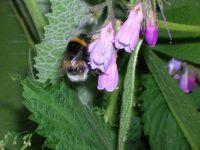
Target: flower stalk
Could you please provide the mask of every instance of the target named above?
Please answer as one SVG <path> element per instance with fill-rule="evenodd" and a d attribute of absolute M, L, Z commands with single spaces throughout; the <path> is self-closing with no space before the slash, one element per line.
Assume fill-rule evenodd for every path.
<path fill-rule="evenodd" d="M 108 10 L 108 16 L 107 20 L 111 21 L 114 29 L 115 29 L 116 22 L 115 21 L 115 16 L 113 6 L 113 0 L 106 0 L 106 2 Z"/>
<path fill-rule="evenodd" d="M 117 105 L 117 101 L 120 91 L 122 90 L 124 77 L 121 73 L 119 76 L 119 84 L 118 89 L 117 89 L 111 93 L 108 100 L 108 104 L 106 110 L 104 114 L 104 119 L 106 123 L 108 123 L 113 126 L 113 123 L 115 119 L 115 112 Z"/>

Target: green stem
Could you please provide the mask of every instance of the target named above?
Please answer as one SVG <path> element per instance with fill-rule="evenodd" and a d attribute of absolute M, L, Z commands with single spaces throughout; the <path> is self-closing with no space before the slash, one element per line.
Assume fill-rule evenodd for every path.
<path fill-rule="evenodd" d="M 112 22 L 114 29 L 115 27 L 115 23 L 116 25 L 115 20 L 115 16 L 113 6 L 113 0 L 106 0 L 106 2 L 108 9 L 108 19 L 106 19 Z"/>
<path fill-rule="evenodd" d="M 134 94 L 135 90 L 135 79 L 136 71 L 137 59 L 141 45 L 143 40 L 139 40 L 138 44 L 135 49 L 130 58 L 129 61 L 128 65 L 127 70 L 124 81 L 124 89 L 123 94 L 121 107 L 120 122 L 119 130 L 118 145 L 118 150 L 125 150 L 126 140 L 127 142 L 129 128 L 131 123 L 131 120 L 133 116 L 133 105 L 134 107 L 136 103 L 136 99 Z"/>
<path fill-rule="evenodd" d="M 108 100 L 108 105 L 104 115 L 104 118 L 105 122 L 111 124 L 109 125 L 113 125 L 113 121 L 115 120 L 115 112 L 117 105 L 117 101 L 119 94 L 119 93 L 122 89 L 123 85 L 123 81 L 124 77 L 121 75 L 120 74 L 119 81 L 119 88 L 110 94 L 110 96 Z"/>
<path fill-rule="evenodd" d="M 39 35 L 40 39 L 44 38 L 44 29 L 43 29 L 46 24 L 46 20 L 45 20 L 44 16 L 41 11 L 36 0 L 24 0 L 24 2 L 31 16 L 36 28 Z"/>
<path fill-rule="evenodd" d="M 176 31 L 187 32 L 191 32 L 198 33 L 196 32 L 200 33 L 200 26 L 189 25 L 176 23 L 171 22 L 167 22 L 168 25 L 170 30 Z M 159 28 L 164 29 L 166 29 L 164 22 L 164 21 L 159 20 L 158 22 Z"/>

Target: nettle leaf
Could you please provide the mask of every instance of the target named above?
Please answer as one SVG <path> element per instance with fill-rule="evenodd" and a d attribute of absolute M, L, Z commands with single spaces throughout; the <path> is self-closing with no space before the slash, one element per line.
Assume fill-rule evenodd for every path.
<path fill-rule="evenodd" d="M 198 27 L 198 32 L 191 33 L 189 32 L 179 32 L 171 30 L 173 40 L 171 44 L 169 44 L 169 40 L 168 35 L 165 30 L 160 30 L 159 35 L 160 41 L 156 47 L 153 49 L 169 56 L 177 58 L 183 60 L 198 64 L 200 64 L 200 22 L 199 15 L 200 5 L 199 0 L 190 0 L 192 1 L 184 0 L 179 1 L 175 0 L 170 0 L 171 5 L 170 6 L 166 6 L 164 10 L 167 20 L 167 21 L 182 24 L 189 25 L 193 25 L 197 27 Z M 160 14 L 160 18 L 162 18 L 161 16 Z"/>
<path fill-rule="evenodd" d="M 68 41 L 72 37 L 76 36 L 81 33 L 83 25 L 88 21 L 91 16 L 89 12 L 89 6 L 86 5 L 84 1 L 78 0 L 50 0 L 50 1 L 52 5 L 52 13 L 48 14 L 47 16 L 49 23 L 50 24 L 45 27 L 45 38 L 42 42 L 41 44 L 36 45 L 37 52 L 37 56 L 35 59 L 36 62 L 35 67 L 38 71 L 39 72 L 37 75 L 39 79 L 37 79 L 41 82 L 45 82 L 49 79 L 53 82 L 55 82 L 58 78 L 60 75 L 60 63 Z"/>
<path fill-rule="evenodd" d="M 144 134 L 149 136 L 149 141 L 152 149 L 155 150 L 186 150 L 190 149 L 190 147 L 183 134 L 167 105 L 163 96 L 159 88 L 151 75 L 147 75 L 149 76 L 144 76 L 141 84 L 145 87 L 145 91 L 142 94 L 142 101 L 143 99 L 142 109 L 144 112 L 143 118 L 144 126 Z"/>
<path fill-rule="evenodd" d="M 35 81 L 29 80 L 24 81 L 24 92 L 23 94 L 26 99 L 24 103 L 26 106 L 32 113 L 31 119 L 40 125 L 37 130 L 39 134 L 47 138 L 46 144 L 49 148 L 62 150 L 65 149 L 72 149 L 91 150 L 95 149 L 100 150 L 110 150 L 114 149 L 114 135 L 111 129 L 107 127 L 103 120 L 96 116 L 96 114 L 87 107 L 83 105 L 78 98 L 76 92 L 66 86 L 64 82 L 49 87 L 45 87 L 40 83 Z"/>
<path fill-rule="evenodd" d="M 200 115 L 198 111 L 198 106 L 195 105 L 192 95 L 191 97 L 186 94 L 179 88 L 177 83 L 168 73 L 162 60 L 157 57 L 153 52 L 152 50 L 147 48 L 143 52 L 145 60 L 157 84 L 163 96 L 165 101 L 176 121 L 179 127 L 189 143 L 190 143 L 192 149 L 198 150 L 200 147 L 199 138 L 200 140 L 200 125 L 199 127 L 200 121 Z M 163 123 L 158 121 L 157 123 Z M 160 113 L 162 112 L 157 112 Z"/>

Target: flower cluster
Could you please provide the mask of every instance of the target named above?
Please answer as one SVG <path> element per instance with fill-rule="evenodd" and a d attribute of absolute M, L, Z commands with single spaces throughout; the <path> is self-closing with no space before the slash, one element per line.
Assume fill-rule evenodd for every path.
<path fill-rule="evenodd" d="M 115 33 L 115 31 L 111 22 L 110 22 L 103 28 L 102 28 L 98 38 L 89 45 L 90 59 L 90 63 L 91 69 L 98 69 L 102 71 L 102 73 L 98 78 L 98 89 L 102 90 L 103 89 L 107 90 L 108 91 L 112 91 L 116 89 L 118 84 L 118 80 L 119 80 L 117 67 L 116 60 L 117 55 L 115 49 L 115 48 L 119 49 L 123 49 L 127 52 L 132 52 L 137 44 L 139 39 L 140 33 L 144 19 L 144 13 L 142 7 L 142 3 L 138 3 L 135 7 L 132 8 L 127 19 L 123 24 L 117 33 Z M 157 41 L 158 35 L 157 19 L 156 12 L 153 12 L 147 19 L 147 23 L 145 31 L 146 40 L 149 45 L 154 47 Z"/>
<path fill-rule="evenodd" d="M 119 76 L 118 78 L 118 73 L 116 61 L 116 52 L 114 49 L 113 43 L 114 37 L 114 31 L 111 21 L 108 25 L 103 28 L 102 29 L 100 33 L 99 38 L 89 45 L 90 59 L 90 63 L 91 69 L 98 69 L 102 71 L 103 72 L 98 78 L 98 87 L 96 87 L 100 90 L 106 89 L 108 91 L 112 91 L 116 89 L 117 87 Z"/>
<path fill-rule="evenodd" d="M 196 86 L 197 86 L 198 76 L 194 69 L 192 69 L 192 68 L 185 65 L 184 64 L 182 61 L 178 60 L 173 58 L 174 59 L 171 59 L 167 65 L 167 69 L 170 75 L 173 75 L 174 79 L 179 81 L 179 86 L 185 93 L 189 93 L 195 90 Z"/>

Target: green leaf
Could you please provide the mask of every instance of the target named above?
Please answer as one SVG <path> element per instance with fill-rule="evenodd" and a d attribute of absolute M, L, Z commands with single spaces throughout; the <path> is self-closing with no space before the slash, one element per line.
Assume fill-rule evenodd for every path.
<path fill-rule="evenodd" d="M 172 23 L 176 23 L 186 25 L 191 25 L 196 26 L 196 29 L 197 27 L 199 32 L 200 21 L 199 17 L 199 13 L 200 5 L 199 0 L 189 0 L 191 1 L 185 0 L 181 0 L 181 2 L 176 0 L 169 0 L 168 2 L 172 5 L 165 5 L 164 9 L 164 13 L 166 17 L 167 21 L 171 22 Z M 178 32 L 172 31 L 172 37 L 173 39 L 177 38 L 190 37 L 200 37 L 200 32 L 192 33 L 182 32 Z M 168 38 L 168 34 L 167 34 L 166 30 L 160 30 L 159 35 L 159 37 Z M 163 20 L 160 12 L 159 15 L 160 20 Z M 170 27 L 170 24 L 169 25 Z M 187 43 L 187 40 L 186 41 Z"/>
<path fill-rule="evenodd" d="M 171 30 L 172 34 L 172 38 L 173 40 L 171 44 L 169 44 L 168 35 L 166 31 L 160 30 L 159 35 L 160 41 L 157 46 L 153 48 L 154 50 L 167 55 L 171 57 L 174 57 L 182 60 L 187 61 L 198 64 L 200 64 L 200 34 L 199 32 L 190 33 L 186 32 L 177 32 L 173 30 Z M 185 0 L 181 0 L 181 2 L 176 0 L 170 0 L 168 1 L 172 4 L 169 6 L 166 5 L 164 10 L 167 20 L 167 21 L 172 22 L 168 24 L 170 25 L 169 26 L 173 25 L 171 23 L 178 23 L 178 25 L 174 26 L 171 27 L 176 27 L 179 31 L 184 25 L 189 26 L 193 26 L 188 30 L 194 30 L 198 28 L 198 32 L 199 31 L 200 26 L 200 22 L 199 15 L 200 5 L 199 0 L 190 0 L 192 1 Z"/>
<path fill-rule="evenodd" d="M 143 77 L 142 84 L 145 88 L 145 90 L 142 94 L 142 101 L 143 99 L 142 109 L 144 112 L 143 118 L 144 126 L 144 134 L 149 136 L 149 141 L 152 149 L 157 150 L 186 150 L 191 149 L 176 121 L 168 107 L 162 94 L 159 88 L 154 80 L 152 76 L 148 75 Z"/>
<path fill-rule="evenodd" d="M 155 80 L 158 85 L 169 108 L 176 121 L 183 133 L 186 138 L 190 144 L 192 148 L 192 149 L 197 150 L 200 148 L 200 141 L 199 143 L 200 135 L 200 125 L 199 127 L 200 121 L 200 115 L 198 111 L 197 112 L 197 108 L 189 97 L 179 89 L 178 85 L 175 80 L 171 77 L 169 75 L 167 71 L 163 62 L 154 54 L 152 50 L 148 49 L 146 49 L 143 51 L 145 59 L 149 68 L 152 73 Z"/>
<path fill-rule="evenodd" d="M 77 36 L 77 35 L 81 33 L 83 25 L 87 22 L 91 15 L 89 13 L 89 8 L 83 1 L 75 0 L 50 0 L 52 4 L 52 13 L 48 14 L 47 16 L 49 23 L 50 24 L 45 27 L 45 38 L 40 45 L 36 45 L 37 52 L 37 56 L 35 59 L 36 63 L 35 66 L 39 73 L 36 75 L 40 78 L 39 79 L 40 82 L 44 82 L 48 80 L 49 78 L 53 83 L 57 80 L 60 75 L 60 69 L 59 71 L 61 60 L 62 60 L 62 56 L 65 50 L 67 43 L 71 37 Z"/>
<path fill-rule="evenodd" d="M 23 94 L 26 99 L 24 102 L 27 107 L 33 114 L 31 118 L 33 120 L 39 124 L 39 126 L 37 130 L 39 134 L 47 138 L 46 143 L 48 147 L 55 149 L 72 149 L 91 150 L 95 149 L 100 150 L 110 150 L 114 149 L 114 136 L 112 130 L 107 127 L 103 120 L 97 117 L 89 108 L 82 105 L 75 92 L 64 84 L 66 83 L 60 83 L 50 87 L 45 87 L 40 83 L 35 81 L 27 80 L 24 84 L 24 92 Z"/>
<path fill-rule="evenodd" d="M 177 31 L 187 32 L 191 32 L 195 33 L 196 32 L 200 32 L 200 26 L 189 25 L 176 23 L 171 22 L 167 22 L 168 25 L 170 30 Z M 165 23 L 164 21 L 158 20 L 158 22 L 159 28 L 164 29 L 166 28 Z"/>
<path fill-rule="evenodd" d="M 193 63 L 200 64 L 200 44 L 198 43 L 178 43 L 176 44 L 160 44 L 155 47 L 154 50 L 167 55 L 173 57 L 178 58 L 176 59 L 180 59 L 184 61 L 188 61 Z M 185 40 L 187 40 L 186 38 Z"/>
<path fill-rule="evenodd" d="M 133 118 L 130 125 L 130 129 L 129 129 L 127 141 L 125 147 L 126 150 L 143 150 L 143 149 L 145 150 L 145 144 L 141 142 L 143 141 L 141 140 L 142 132 L 142 128 L 141 121 L 139 117 L 133 117 Z"/>
<path fill-rule="evenodd" d="M 136 103 L 134 95 L 135 87 L 135 74 L 136 70 L 137 58 L 141 44 L 142 44 L 142 40 L 140 40 L 134 52 L 132 53 L 128 64 L 127 71 L 124 82 L 124 90 L 123 94 L 121 111 L 120 118 L 119 138 L 118 145 L 118 149 L 120 150 L 124 150 L 125 148 L 125 144 L 127 140 L 128 133 L 133 115 L 133 105 L 134 107 Z"/>

